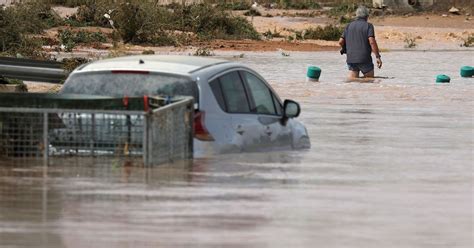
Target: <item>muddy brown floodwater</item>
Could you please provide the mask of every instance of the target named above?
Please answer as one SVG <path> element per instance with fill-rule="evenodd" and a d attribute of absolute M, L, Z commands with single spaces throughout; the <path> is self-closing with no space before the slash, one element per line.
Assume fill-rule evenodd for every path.
<path fill-rule="evenodd" d="M 291 98 L 300 102 L 303 110 L 300 119 L 307 126 L 312 142 L 311 150 L 264 153 L 223 155 L 199 159 L 185 163 L 147 169 L 99 159 L 69 159 L 52 164 L 47 168 L 3 161 L 0 167 L 0 247 L 283 247 L 473 247 L 473 119 L 474 79 L 459 77 L 459 68 L 464 65 L 473 65 L 474 51 L 456 52 L 395 52 L 383 54 L 384 68 L 375 73 L 388 78 L 369 83 L 344 83 L 346 72 L 343 57 L 334 52 L 303 53 L 293 52 L 287 58 L 276 52 L 260 53 L 246 53 L 243 58 L 235 59 L 251 66 L 267 78 L 283 98 Z M 305 74 L 308 64 L 322 67 L 321 83 L 306 82 Z M 436 74 L 450 74 L 451 84 L 435 85 Z M 228 52 L 217 56 L 231 59 L 238 54 Z"/>

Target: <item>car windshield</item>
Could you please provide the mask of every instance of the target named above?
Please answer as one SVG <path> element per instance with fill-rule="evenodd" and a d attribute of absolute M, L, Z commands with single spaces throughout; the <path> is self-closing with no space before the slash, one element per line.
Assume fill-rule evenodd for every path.
<path fill-rule="evenodd" d="M 157 95 L 166 96 L 174 96 L 178 95 L 191 96 L 197 100 L 197 86 L 191 79 L 183 76 L 166 74 L 126 71 L 104 71 L 100 72 L 80 73 L 73 74 L 67 79 L 60 93 L 71 94 L 77 94 L 100 95 L 118 97 L 128 96 L 133 97 L 146 95 L 153 96 Z"/>

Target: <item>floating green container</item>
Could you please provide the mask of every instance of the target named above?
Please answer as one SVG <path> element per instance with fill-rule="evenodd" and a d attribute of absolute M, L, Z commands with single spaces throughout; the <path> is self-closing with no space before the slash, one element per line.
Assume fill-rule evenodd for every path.
<path fill-rule="evenodd" d="M 450 77 L 446 75 L 445 75 L 441 74 L 443 75 L 438 75 L 436 78 L 436 82 L 439 83 L 449 83 L 450 81 Z"/>
<path fill-rule="evenodd" d="M 318 80 L 321 74 L 321 69 L 319 67 L 313 66 L 309 66 L 311 67 L 308 67 L 307 73 L 307 77 L 311 79 L 314 79 Z"/>
<path fill-rule="evenodd" d="M 461 66 L 460 73 L 461 77 L 473 77 L 474 75 L 474 67 L 470 66 L 463 66 L 462 68 Z"/>

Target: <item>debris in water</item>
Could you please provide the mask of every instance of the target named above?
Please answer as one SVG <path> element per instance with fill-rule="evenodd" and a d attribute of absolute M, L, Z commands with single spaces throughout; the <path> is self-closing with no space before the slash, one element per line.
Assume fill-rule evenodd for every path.
<path fill-rule="evenodd" d="M 454 7 L 451 7 L 451 9 L 449 9 L 449 13 L 457 15 L 460 15 L 460 10 Z"/>
<path fill-rule="evenodd" d="M 284 51 L 280 48 L 277 49 L 280 51 L 281 55 L 287 57 L 291 55 L 289 53 Z"/>

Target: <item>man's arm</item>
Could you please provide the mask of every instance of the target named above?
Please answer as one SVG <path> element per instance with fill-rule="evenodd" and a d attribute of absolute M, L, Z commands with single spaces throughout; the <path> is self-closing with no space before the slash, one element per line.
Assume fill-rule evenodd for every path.
<path fill-rule="evenodd" d="M 340 48 L 344 47 L 345 43 L 345 39 L 344 38 L 340 38 L 339 41 L 339 45 L 342 47 Z"/>
<path fill-rule="evenodd" d="M 374 37 L 368 37 L 372 52 L 375 54 L 377 61 L 377 67 L 380 68 L 382 67 L 382 62 L 381 57 L 377 43 Z"/>
<path fill-rule="evenodd" d="M 339 40 L 339 44 L 341 48 L 340 52 L 341 54 L 342 55 L 347 53 L 346 49 L 345 40 L 345 39 L 341 37 Z"/>

